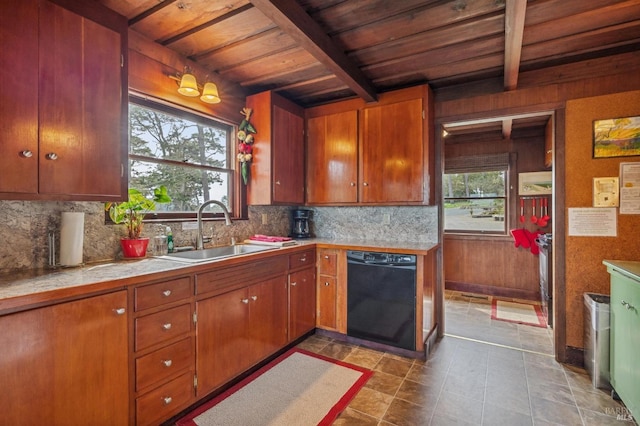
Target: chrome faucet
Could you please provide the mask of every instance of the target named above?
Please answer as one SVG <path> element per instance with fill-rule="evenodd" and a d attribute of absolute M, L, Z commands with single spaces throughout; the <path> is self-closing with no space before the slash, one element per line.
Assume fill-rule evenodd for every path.
<path fill-rule="evenodd" d="M 203 241 L 203 232 L 202 217 L 202 213 L 205 207 L 211 204 L 215 204 L 221 207 L 225 218 L 225 224 L 230 227 L 231 221 L 229 213 L 226 207 L 222 202 L 215 200 L 208 200 L 199 206 L 197 213 L 197 221 L 198 231 L 196 243 L 196 249 L 200 250 L 204 248 Z"/>

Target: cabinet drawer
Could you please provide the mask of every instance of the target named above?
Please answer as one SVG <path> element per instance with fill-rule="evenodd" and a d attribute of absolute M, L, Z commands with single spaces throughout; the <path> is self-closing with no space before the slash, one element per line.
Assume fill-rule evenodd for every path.
<path fill-rule="evenodd" d="M 139 311 L 151 308 L 188 298 L 192 295 L 191 282 L 189 277 L 186 277 L 177 279 L 136 288 L 135 291 L 135 310 Z"/>
<path fill-rule="evenodd" d="M 144 389 L 149 386 L 160 382 L 180 371 L 188 368 L 193 365 L 193 338 L 188 338 L 139 358 L 135 360 L 136 368 L 136 390 Z"/>
<path fill-rule="evenodd" d="M 333 250 L 322 250 L 318 252 L 318 264 L 319 274 L 327 275 L 331 275 L 335 276 L 337 273 L 337 252 Z"/>
<path fill-rule="evenodd" d="M 312 265 L 315 257 L 314 253 L 311 249 L 310 251 L 301 252 L 289 255 L 289 269 L 297 269 L 306 267 Z"/>
<path fill-rule="evenodd" d="M 135 319 L 135 350 L 138 351 L 150 346 L 173 338 L 189 332 L 191 327 L 192 320 L 191 311 L 191 305 L 184 305 L 174 308 Z"/>
<path fill-rule="evenodd" d="M 194 377 L 192 372 L 188 372 L 162 386 L 136 399 L 136 423 L 138 426 L 145 425 L 156 425 L 174 415 L 186 406 L 192 398 L 194 394 L 194 387 L 193 385 Z"/>

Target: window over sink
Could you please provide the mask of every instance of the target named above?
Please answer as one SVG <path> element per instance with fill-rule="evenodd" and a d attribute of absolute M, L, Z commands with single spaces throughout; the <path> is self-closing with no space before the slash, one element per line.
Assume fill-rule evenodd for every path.
<path fill-rule="evenodd" d="M 244 209 L 239 203 L 243 197 L 235 163 L 235 135 L 237 130 L 236 126 L 196 113 L 144 98 L 130 96 L 129 111 L 129 187 L 138 189 L 143 192 L 150 192 L 159 185 L 165 185 L 172 199 L 172 203 L 159 205 L 156 211 L 148 215 L 148 219 L 172 219 L 195 218 L 198 206 L 208 199 L 218 200 L 226 205 L 232 217 L 240 218 Z M 212 208 L 209 217 L 223 216 Z"/>

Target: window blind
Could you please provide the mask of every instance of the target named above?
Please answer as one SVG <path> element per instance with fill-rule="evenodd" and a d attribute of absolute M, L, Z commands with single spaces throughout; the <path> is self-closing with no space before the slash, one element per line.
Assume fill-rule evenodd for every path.
<path fill-rule="evenodd" d="M 444 170 L 446 174 L 467 173 L 489 171 L 508 170 L 509 164 L 509 153 L 501 153 L 499 154 L 478 155 L 466 156 L 462 156 L 449 158 L 445 158 Z"/>

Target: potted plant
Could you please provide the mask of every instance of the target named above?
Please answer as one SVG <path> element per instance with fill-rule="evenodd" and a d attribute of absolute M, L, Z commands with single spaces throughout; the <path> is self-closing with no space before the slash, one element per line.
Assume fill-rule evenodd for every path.
<path fill-rule="evenodd" d="M 141 236 L 143 225 L 143 219 L 148 212 L 155 210 L 157 203 L 167 203 L 171 202 L 171 198 L 169 197 L 165 186 L 160 186 L 154 190 L 153 198 L 148 198 L 138 190 L 131 188 L 128 192 L 128 201 L 117 203 L 107 203 L 104 208 L 109 212 L 109 216 L 114 223 L 119 224 L 125 224 L 127 231 L 127 237 L 121 239 L 123 254 L 124 258 L 137 258 L 146 256 L 146 252 L 149 240 L 149 238 Z"/>

